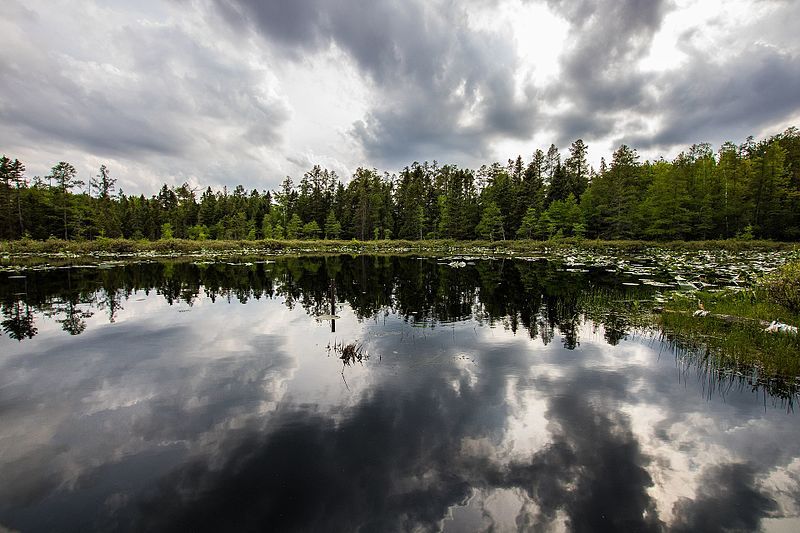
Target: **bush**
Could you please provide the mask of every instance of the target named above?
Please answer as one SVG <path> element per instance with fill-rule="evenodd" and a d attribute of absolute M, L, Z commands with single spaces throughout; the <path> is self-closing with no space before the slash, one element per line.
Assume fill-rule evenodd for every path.
<path fill-rule="evenodd" d="M 769 298 L 775 302 L 795 312 L 800 312 L 800 262 L 793 262 L 782 266 L 774 272 L 761 279 L 759 284 L 766 292 Z"/>

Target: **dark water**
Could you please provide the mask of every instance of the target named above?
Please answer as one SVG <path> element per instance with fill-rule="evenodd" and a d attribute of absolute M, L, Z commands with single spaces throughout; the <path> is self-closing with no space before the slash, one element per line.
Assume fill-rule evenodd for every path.
<path fill-rule="evenodd" d="M 654 332 L 637 327 L 635 302 L 652 294 L 603 269 L 572 273 L 551 262 L 480 261 L 457 269 L 425 258 L 295 258 L 256 264 L 147 263 L 103 269 L 76 268 L 24 273 L 25 278 L 0 278 L 4 334 L 0 341 L 0 529 L 31 531 L 153 530 L 202 531 L 484 531 L 548 530 L 683 531 L 756 530 L 797 531 L 800 527 L 800 428 L 791 395 L 780 397 L 735 375 L 713 373 L 691 355 L 676 353 Z M 350 344 L 354 359 L 341 360 L 341 348 Z M 336 321 L 314 318 L 333 313 Z"/>

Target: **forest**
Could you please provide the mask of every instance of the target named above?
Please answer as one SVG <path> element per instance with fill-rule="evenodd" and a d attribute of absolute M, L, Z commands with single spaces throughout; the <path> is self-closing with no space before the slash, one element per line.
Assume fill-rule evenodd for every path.
<path fill-rule="evenodd" d="M 394 174 L 361 167 L 344 182 L 335 172 L 314 165 L 297 183 L 288 175 L 277 190 L 248 190 L 240 184 L 232 190 L 198 190 L 185 183 L 177 188 L 164 185 L 154 196 L 128 195 L 116 188 L 117 179 L 105 164 L 88 183 L 78 179 L 77 169 L 68 162 L 57 162 L 47 176 L 26 177 L 24 162 L 4 156 L 0 160 L 0 240 L 44 239 L 91 240 L 96 238 L 226 240 L 289 239 L 483 239 L 487 240 L 581 238 L 659 240 L 759 239 L 800 241 L 800 130 L 794 127 L 758 142 L 751 137 L 739 145 L 727 141 L 716 150 L 708 143 L 694 144 L 671 160 L 642 161 L 635 149 L 623 144 L 595 170 L 587 161 L 587 145 L 580 139 L 571 144 L 564 156 L 554 144 L 546 151 L 537 149 L 527 161 L 521 156 L 474 170 L 447 164 L 416 162 Z"/>

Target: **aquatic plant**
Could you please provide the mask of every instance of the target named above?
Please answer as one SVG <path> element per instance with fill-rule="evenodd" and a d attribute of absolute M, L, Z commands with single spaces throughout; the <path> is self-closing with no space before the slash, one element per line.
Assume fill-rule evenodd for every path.
<path fill-rule="evenodd" d="M 795 312 L 800 312 L 800 261 L 785 264 L 772 273 L 767 275 L 760 279 L 758 284 L 766 293 L 771 300 Z"/>
<path fill-rule="evenodd" d="M 759 287 L 746 290 L 713 292 L 674 293 L 660 314 L 659 323 L 664 335 L 690 348 L 701 349 L 719 362 L 739 371 L 743 368 L 758 368 L 761 374 L 767 376 L 800 376 L 800 335 L 765 333 L 765 327 L 773 320 L 777 319 L 790 324 L 800 324 L 800 314 L 772 300 Z M 707 316 L 694 316 L 700 303 L 707 312 Z"/>

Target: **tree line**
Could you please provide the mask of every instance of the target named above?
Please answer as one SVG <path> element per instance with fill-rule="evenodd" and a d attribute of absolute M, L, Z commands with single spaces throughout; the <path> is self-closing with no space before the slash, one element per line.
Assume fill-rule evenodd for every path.
<path fill-rule="evenodd" d="M 128 195 L 116 189 L 116 180 L 104 164 L 88 183 L 78 179 L 77 169 L 67 162 L 58 162 L 45 177 L 26 178 L 24 164 L 17 159 L 0 158 L 0 239 L 34 238 L 94 239 L 99 237 L 158 240 L 167 238 L 252 240 L 261 239 L 547 239 L 563 237 L 618 239 L 678 240 L 753 238 L 795 241 L 800 239 L 800 130 L 793 128 L 758 142 L 751 137 L 739 145 L 727 141 L 715 152 L 709 143 L 695 144 L 671 160 L 641 161 L 636 150 L 623 144 L 595 170 L 587 163 L 587 145 L 579 138 L 562 154 L 554 144 L 546 151 L 537 149 L 526 162 L 521 156 L 474 170 L 435 162 L 413 163 L 394 175 L 360 167 L 345 184 L 334 171 L 315 166 L 304 174 L 297 185 L 288 175 L 276 191 L 246 190 L 241 184 L 232 189 L 197 191 L 185 183 L 177 188 L 163 185 L 156 195 Z"/>

